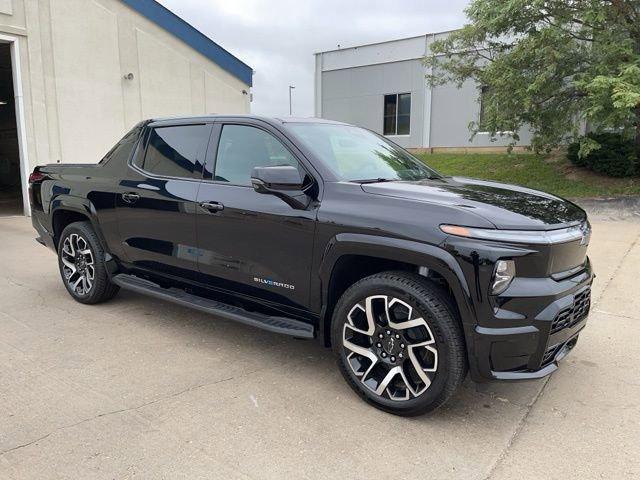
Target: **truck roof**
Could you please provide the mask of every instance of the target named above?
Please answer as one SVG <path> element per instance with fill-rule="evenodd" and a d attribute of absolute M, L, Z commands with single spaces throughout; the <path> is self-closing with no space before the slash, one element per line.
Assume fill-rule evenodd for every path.
<path fill-rule="evenodd" d="M 345 123 L 336 121 L 313 117 L 266 116 L 247 114 L 206 114 L 202 115 L 172 116 L 152 118 L 147 120 L 147 122 L 183 121 L 209 121 L 217 119 L 253 119 L 265 121 L 265 122 L 275 124 L 298 123 L 309 123 L 338 124 L 345 125 Z"/>

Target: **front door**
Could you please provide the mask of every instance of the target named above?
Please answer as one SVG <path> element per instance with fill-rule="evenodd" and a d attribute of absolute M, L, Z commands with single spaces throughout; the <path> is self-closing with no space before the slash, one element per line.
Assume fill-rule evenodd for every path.
<path fill-rule="evenodd" d="M 195 232 L 195 214 L 197 193 L 200 182 L 200 166 L 205 153 L 211 130 L 211 124 L 168 125 L 160 123 L 151 125 L 145 133 L 140 147 L 127 171 L 126 178 L 120 179 L 116 201 L 118 227 L 124 260 L 135 266 L 160 273 L 192 278 L 197 274 L 197 252 Z"/>
<path fill-rule="evenodd" d="M 199 255 L 199 268 L 210 284 L 259 299 L 299 308 L 307 308 L 309 301 L 309 282 L 316 214 L 316 206 L 312 203 L 307 210 L 296 210 L 276 196 L 258 193 L 251 187 L 251 173 L 254 166 L 291 165 L 298 167 L 303 179 L 308 174 L 293 152 L 293 146 L 268 127 L 257 124 L 216 124 L 207 156 L 204 179 L 197 197 L 198 204 L 196 220 Z"/>

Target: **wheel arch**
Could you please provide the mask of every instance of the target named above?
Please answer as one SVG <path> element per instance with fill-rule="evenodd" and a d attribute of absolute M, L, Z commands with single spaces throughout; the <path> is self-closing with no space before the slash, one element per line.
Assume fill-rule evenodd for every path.
<path fill-rule="evenodd" d="M 114 274 L 118 271 L 119 267 L 115 258 L 111 255 L 99 224 L 95 206 L 89 199 L 67 195 L 58 195 L 51 201 L 51 232 L 55 249 L 57 250 L 60 237 L 64 229 L 70 224 L 79 221 L 89 221 L 105 253 L 105 259 L 107 271 L 110 276 Z"/>
<path fill-rule="evenodd" d="M 436 246 L 408 240 L 362 234 L 345 234 L 335 236 L 325 250 L 320 267 L 320 277 L 322 306 L 320 315 L 318 336 L 325 346 L 330 346 L 331 321 L 334 308 L 343 292 L 356 281 L 367 276 L 384 271 L 393 270 L 403 270 L 425 274 L 421 267 L 427 270 L 434 280 L 439 278 L 450 291 L 454 306 L 461 321 L 466 338 L 468 329 L 473 327 L 476 322 L 470 290 L 461 268 L 453 256 L 445 250 Z M 357 268 L 361 265 L 366 265 L 363 269 Z"/>
<path fill-rule="evenodd" d="M 89 221 L 104 247 L 105 245 L 98 225 L 96 214 L 96 210 L 90 200 L 69 195 L 58 195 L 51 201 L 51 230 L 55 246 L 57 248 L 61 233 L 70 224 L 79 221 Z"/>

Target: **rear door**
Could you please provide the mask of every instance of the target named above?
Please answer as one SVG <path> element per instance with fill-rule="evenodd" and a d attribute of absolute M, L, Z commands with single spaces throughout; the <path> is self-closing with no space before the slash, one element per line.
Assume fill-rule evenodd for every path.
<path fill-rule="evenodd" d="M 159 122 L 148 126 L 127 170 L 126 176 L 119 181 L 116 203 L 119 234 L 124 260 L 138 267 L 152 270 L 161 273 L 193 278 L 197 271 L 195 224 L 196 197 L 201 180 L 200 172 L 211 130 L 211 124 L 174 124 Z"/>
<path fill-rule="evenodd" d="M 257 122 L 216 123 L 209 146 L 203 180 L 197 199 L 198 203 L 196 221 L 199 252 L 199 268 L 209 284 L 234 292 L 293 307 L 307 309 L 309 299 L 309 283 L 317 205 L 313 203 L 305 210 L 296 210 L 276 196 L 258 193 L 252 188 L 250 178 L 253 167 L 271 165 L 292 165 L 298 167 L 303 179 L 309 170 L 304 168 L 294 147 L 273 128 Z"/>

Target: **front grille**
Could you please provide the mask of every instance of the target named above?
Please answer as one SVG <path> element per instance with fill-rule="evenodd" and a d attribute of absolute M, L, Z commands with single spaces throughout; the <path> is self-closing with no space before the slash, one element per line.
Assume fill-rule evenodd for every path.
<path fill-rule="evenodd" d="M 555 333 L 565 328 L 572 327 L 587 316 L 590 306 L 590 288 L 586 288 L 575 295 L 573 305 L 559 312 L 551 324 L 551 334 Z"/>

